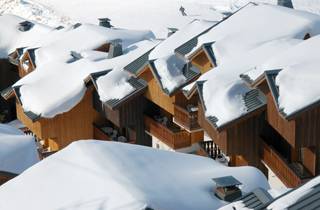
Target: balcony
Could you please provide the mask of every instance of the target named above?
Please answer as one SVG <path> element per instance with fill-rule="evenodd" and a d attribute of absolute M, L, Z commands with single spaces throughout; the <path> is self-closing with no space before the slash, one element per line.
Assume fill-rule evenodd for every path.
<path fill-rule="evenodd" d="M 193 131 L 197 131 L 202 130 L 202 129 L 198 123 L 198 109 L 197 107 L 193 107 L 189 108 L 185 107 L 175 104 L 174 107 L 174 122 L 178 124 L 182 127 L 191 132 Z"/>
<path fill-rule="evenodd" d="M 113 126 L 109 123 L 109 124 L 102 125 L 98 125 L 94 123 L 93 125 L 94 133 L 94 139 L 110 141 L 116 141 L 121 142 L 130 143 L 134 144 L 136 140 L 135 141 L 134 135 L 129 135 L 131 134 L 126 135 L 122 135 L 118 130 L 118 129 Z M 133 130 L 131 133 L 132 134 Z"/>
<path fill-rule="evenodd" d="M 283 158 L 272 146 L 270 146 L 263 142 L 263 146 L 262 159 L 268 167 L 270 167 L 273 172 L 282 180 L 286 186 L 291 188 L 296 187 L 309 180 L 312 176 L 304 167 L 303 165 L 297 162 L 290 163 Z"/>
<path fill-rule="evenodd" d="M 191 146 L 191 135 L 187 131 L 183 130 L 178 126 L 171 122 L 163 123 L 159 122 L 151 117 L 146 115 L 145 114 L 144 119 L 146 130 L 150 135 L 154 136 L 169 146 L 174 149 L 178 149 Z"/>

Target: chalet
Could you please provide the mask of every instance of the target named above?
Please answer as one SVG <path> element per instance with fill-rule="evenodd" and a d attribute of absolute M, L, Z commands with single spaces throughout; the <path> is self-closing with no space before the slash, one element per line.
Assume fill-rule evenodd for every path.
<path fill-rule="evenodd" d="M 87 86 L 93 85 L 95 89 L 93 96 L 93 106 L 96 111 L 99 112 L 104 120 L 101 122 L 94 124 L 94 138 L 97 139 L 119 141 L 135 143 L 142 145 L 150 145 L 150 138 L 145 134 L 145 130 L 143 118 L 143 113 L 145 106 L 143 95 L 147 89 L 147 82 L 134 76 L 133 71 L 138 71 L 148 60 L 148 56 L 153 48 L 160 42 L 156 41 L 146 41 L 140 43 L 137 50 L 133 51 L 131 54 L 119 56 L 117 60 L 119 64 L 115 65 L 114 69 L 107 70 L 90 74 L 85 81 L 86 81 Z"/>
<path fill-rule="evenodd" d="M 22 121 L 45 147 L 52 151 L 56 151 L 66 146 L 73 141 L 81 139 L 90 139 L 94 138 L 94 122 L 99 123 L 103 120 L 102 116 L 94 109 L 93 96 L 95 88 L 92 86 L 85 87 L 85 78 L 92 73 L 99 72 L 106 69 L 115 67 L 123 62 L 138 46 L 133 43 L 153 37 L 151 33 L 147 31 L 132 31 L 121 29 L 110 29 L 103 27 L 87 24 L 83 24 L 75 29 L 64 31 L 61 28 L 55 38 L 53 33 L 48 40 L 41 40 L 46 44 L 41 44 L 39 48 L 35 50 L 36 69 L 13 85 L 2 92 L 2 96 L 7 99 L 16 98 L 17 114 L 18 119 Z M 126 56 L 120 56 L 118 48 L 118 38 L 123 41 Z M 81 44 L 84 36 L 89 36 L 93 39 Z M 64 35 L 60 37 L 60 33 Z M 106 48 L 106 43 L 109 43 Z M 75 50 L 70 52 L 70 49 Z"/>
<path fill-rule="evenodd" d="M 122 207 L 133 209 L 175 209 L 192 210 L 199 209 L 204 210 L 217 209 L 229 203 L 220 199 L 214 195 L 215 190 L 221 186 L 221 181 L 217 185 L 211 180 L 230 176 L 242 183 L 240 191 L 244 194 L 258 188 L 269 190 L 268 182 L 261 172 L 252 167 L 230 167 L 224 166 L 210 159 L 193 155 L 158 150 L 145 146 L 93 140 L 75 142 L 44 161 L 39 162 L 36 166 L 0 188 L 0 206 L 6 210 L 21 209 L 21 207 L 25 209 L 42 210 L 44 205 L 50 204 L 51 209 L 60 209 L 61 205 L 79 209 L 105 210 L 110 208 L 115 209 Z M 70 175 L 74 175 L 71 181 L 65 182 L 70 179 Z M 22 202 L 27 199 L 32 202 Z"/>
<path fill-rule="evenodd" d="M 300 43 L 279 55 L 277 57 L 266 62 L 262 69 L 256 69 L 255 72 L 248 72 L 241 77 L 249 84 L 255 85 L 265 93 L 267 98 L 267 107 L 264 128 L 261 135 L 264 141 L 263 146 L 262 159 L 269 167 L 287 186 L 292 187 L 297 186 L 314 176 L 319 175 L 319 153 L 318 134 L 317 130 L 319 130 L 318 116 L 319 108 L 318 104 L 319 92 L 316 86 L 317 74 L 313 72 L 317 64 L 316 60 L 317 48 L 319 44 L 319 36 L 316 36 Z M 288 78 L 292 81 L 289 85 L 283 80 L 284 76 Z M 265 68 L 270 70 L 264 72 Z M 303 71 L 297 73 L 298 69 Z M 294 59 L 295 64 L 291 64 Z"/>
<path fill-rule="evenodd" d="M 203 140 L 203 132 L 197 122 L 197 98 L 187 99 L 183 93 L 182 88 L 196 79 L 201 75 L 200 71 L 183 58 L 179 57 L 174 54 L 174 49 L 180 45 L 212 27 L 216 23 L 209 21 L 202 21 L 196 20 L 172 34 L 165 40 L 155 47 L 148 56 L 143 57 L 123 68 L 134 77 L 144 81 L 148 85 L 141 100 L 144 104 L 143 116 L 144 120 L 144 127 L 147 133 L 152 139 L 151 143 L 153 147 L 171 150 L 177 150 L 187 152 L 192 152 L 196 151 L 198 142 Z"/>
<path fill-rule="evenodd" d="M 251 69 L 258 67 L 279 53 L 283 52 L 289 48 L 303 42 L 307 35 L 313 36 L 319 33 L 319 17 L 305 12 L 296 11 L 287 8 L 268 5 L 249 4 L 196 38 L 196 45 L 192 40 L 176 49 L 176 54 L 186 57 L 204 73 L 193 86 L 186 88 L 184 93 L 190 97 L 198 93 L 200 99 L 198 117 L 199 123 L 223 153 L 230 157 L 230 165 L 253 165 L 267 172 L 260 160 L 260 150 L 262 142 L 260 134 L 264 128 L 264 114 L 267 107 L 267 99 L 264 95 L 265 91 L 254 86 L 247 87 L 245 82 L 239 80 L 239 75 Z M 296 24 L 285 24 L 291 21 L 293 15 L 297 20 Z M 206 56 L 203 62 L 199 60 Z M 288 39 L 281 39 L 284 35 Z M 306 24 L 302 20 L 308 20 Z M 282 25 L 288 25 L 287 29 Z"/>

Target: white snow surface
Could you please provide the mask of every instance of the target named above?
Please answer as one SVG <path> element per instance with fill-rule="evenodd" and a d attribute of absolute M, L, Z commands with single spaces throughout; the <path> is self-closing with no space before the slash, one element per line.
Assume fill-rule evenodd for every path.
<path fill-rule="evenodd" d="M 311 180 L 302 186 L 296 189 L 284 196 L 278 199 L 272 203 L 267 207 L 267 209 L 272 210 L 279 210 L 286 209 L 296 202 L 298 202 L 298 200 L 307 194 L 310 193 L 315 186 L 320 184 L 320 178 L 319 176 Z"/>
<path fill-rule="evenodd" d="M 0 124 L 0 171 L 5 171 L 18 174 L 22 173 L 25 170 L 39 161 L 39 159 L 34 139 L 32 136 L 26 135 L 18 129 L 8 125 Z"/>
<path fill-rule="evenodd" d="M 11 15 L 2 15 L 0 18 L 0 23 L 1 27 L 0 32 L 0 58 L 7 58 L 8 54 L 12 52 L 19 47 L 26 47 L 33 43 L 53 30 L 54 29 L 45 25 L 34 22 L 34 26 L 28 31 L 23 32 L 18 29 L 20 23 L 26 20 L 17 16 Z"/>
<path fill-rule="evenodd" d="M 267 181 L 261 172 L 252 167 L 227 167 L 207 158 L 193 155 L 157 150 L 147 147 L 120 143 L 91 140 L 75 142 L 59 152 L 47 158 L 4 185 L 0 187 L 0 208 L 8 210 L 21 209 L 43 210 L 44 205 L 48 210 L 61 209 L 68 210 L 75 209 L 80 210 L 84 209 L 99 210 L 121 209 L 140 210 L 148 206 L 155 209 L 178 210 L 178 209 L 191 210 L 197 209 L 206 210 L 216 209 L 226 204 L 214 196 L 211 188 L 215 187 L 211 178 L 231 175 L 243 183 L 242 190 L 247 192 L 259 187 L 269 189 Z"/>
<path fill-rule="evenodd" d="M 174 53 L 174 50 L 183 44 L 200 34 L 216 24 L 216 22 L 212 21 L 194 20 L 186 25 L 166 39 L 155 48 L 150 54 L 150 60 L 153 60 L 158 58 L 162 58 Z"/>
<path fill-rule="evenodd" d="M 67 63 L 63 61 L 55 60 L 46 63 L 37 67 L 36 70 L 19 80 L 14 86 L 20 86 L 21 99 L 23 108 L 26 111 L 31 111 L 36 114 L 40 115 L 45 118 L 52 118 L 59 114 L 69 111 L 80 102 L 86 92 L 86 88 L 83 80 L 92 73 L 115 68 L 122 68 L 148 51 L 158 43 L 157 41 L 144 40 L 131 45 L 124 49 L 124 55 L 109 59 L 105 59 L 96 61 L 92 61 L 86 58 L 81 59 L 71 63 Z M 113 89 L 104 91 L 106 94 L 109 90 L 111 94 L 116 95 L 117 92 L 111 90 L 116 90 L 114 85 Z M 99 88 L 100 94 L 102 89 Z"/>

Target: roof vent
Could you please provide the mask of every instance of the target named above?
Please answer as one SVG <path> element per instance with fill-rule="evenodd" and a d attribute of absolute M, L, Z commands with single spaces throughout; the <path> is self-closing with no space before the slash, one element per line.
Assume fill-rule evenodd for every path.
<path fill-rule="evenodd" d="M 176 28 L 168 28 L 168 32 L 167 37 L 169 37 L 173 34 L 179 30 Z"/>
<path fill-rule="evenodd" d="M 288 7 L 289 8 L 293 8 L 293 5 L 292 0 L 278 0 L 278 5 L 281 6 Z"/>
<path fill-rule="evenodd" d="M 215 178 L 211 179 L 215 182 L 216 186 L 216 187 L 214 190 L 215 195 L 220 199 L 228 202 L 232 202 L 241 197 L 242 195 L 242 193 L 238 186 L 242 184 L 241 182 L 240 182 L 232 176 L 226 176 L 224 177 Z"/>
<path fill-rule="evenodd" d="M 97 19 L 99 20 L 99 26 L 106 27 L 107 28 L 111 28 L 112 26 L 110 23 L 111 20 L 108 18 L 101 18 Z"/>
<path fill-rule="evenodd" d="M 122 43 L 120 42 L 123 42 L 119 39 L 115 40 L 114 40 L 111 42 L 108 54 L 108 57 L 109 59 L 112 58 L 119 56 L 121 56 L 123 54 L 122 49 Z"/>
<path fill-rule="evenodd" d="M 77 24 L 73 25 L 73 29 L 75 29 L 81 26 L 83 24 L 79 23 L 75 23 Z"/>
<path fill-rule="evenodd" d="M 64 26 L 59 26 L 54 29 L 59 30 L 60 30 L 64 28 Z"/>
<path fill-rule="evenodd" d="M 73 57 L 67 61 L 67 63 L 71 63 L 81 59 L 83 58 L 81 54 L 77 52 L 73 51 L 72 52 L 71 50 L 70 55 Z"/>
<path fill-rule="evenodd" d="M 34 25 L 32 22 L 28 21 L 24 21 L 20 23 L 19 24 L 19 30 L 23 32 L 30 30 Z"/>

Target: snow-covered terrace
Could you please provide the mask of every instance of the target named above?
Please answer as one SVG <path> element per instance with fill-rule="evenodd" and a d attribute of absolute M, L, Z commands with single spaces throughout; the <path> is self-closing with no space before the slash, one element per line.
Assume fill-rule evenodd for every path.
<path fill-rule="evenodd" d="M 8 210 L 19 209 L 43 210 L 44 206 L 50 209 L 89 209 L 93 210 L 116 209 L 123 209 L 140 210 L 149 207 L 155 209 L 175 210 L 179 209 L 190 210 L 198 209 L 205 210 L 212 210 L 227 204 L 213 195 L 214 183 L 211 178 L 231 175 L 244 184 L 240 186 L 243 192 L 248 192 L 258 187 L 268 190 L 269 186 L 265 177 L 260 171 L 252 167 L 227 167 L 211 159 L 194 155 L 163 151 L 143 146 L 101 141 L 87 140 L 73 143 L 64 149 L 42 161 L 0 188 L 0 208 Z"/>
<path fill-rule="evenodd" d="M 12 173 L 19 174 L 39 161 L 39 158 L 34 138 L 32 136 L 26 135 L 18 129 L 8 125 L 0 124 L 0 171 L 4 171 Z"/>
<path fill-rule="evenodd" d="M 205 43 L 212 43 L 212 49 L 218 66 L 199 78 L 198 81 L 204 81 L 202 95 L 207 117 L 212 116 L 217 118 L 216 126 L 221 126 L 248 113 L 248 108 L 245 104 L 244 98 L 251 90 L 238 76 L 243 73 L 258 67 L 266 61 L 281 54 L 285 50 L 302 42 L 306 35 L 314 36 L 320 33 L 320 17 L 309 13 L 271 5 L 248 5 L 231 17 L 214 27 L 208 32 L 198 37 L 198 47 Z"/>

